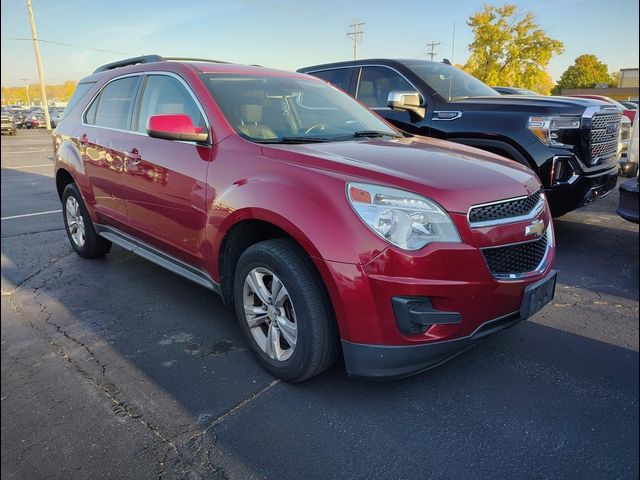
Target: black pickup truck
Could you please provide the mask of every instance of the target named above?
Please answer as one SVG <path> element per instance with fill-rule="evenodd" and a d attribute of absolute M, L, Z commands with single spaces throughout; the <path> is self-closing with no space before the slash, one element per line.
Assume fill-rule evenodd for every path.
<path fill-rule="evenodd" d="M 418 60 L 371 59 L 311 66 L 297 70 L 323 79 L 346 91 L 399 128 L 409 133 L 450 140 L 494 152 L 528 166 L 536 172 L 543 184 L 554 216 L 559 216 L 610 192 L 617 183 L 618 151 L 622 113 L 612 105 L 589 99 L 561 97 L 502 95 L 475 78 L 445 62 L 441 63 Z"/>

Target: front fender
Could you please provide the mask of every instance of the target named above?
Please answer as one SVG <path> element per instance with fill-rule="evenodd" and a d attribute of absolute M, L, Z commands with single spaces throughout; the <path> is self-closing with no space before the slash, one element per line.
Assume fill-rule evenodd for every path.
<path fill-rule="evenodd" d="M 212 242 L 214 258 L 218 258 L 223 239 L 233 226 L 245 220 L 260 220 L 274 225 L 287 233 L 300 244 L 311 257 L 322 260 L 354 264 L 366 264 L 387 248 L 387 244 L 373 234 L 355 214 L 346 199 L 345 182 L 339 179 L 326 177 L 316 178 L 317 182 L 299 182 L 304 176 L 291 178 L 289 183 L 283 183 L 283 175 L 232 183 L 232 187 L 222 193 L 212 205 L 208 225 Z"/>

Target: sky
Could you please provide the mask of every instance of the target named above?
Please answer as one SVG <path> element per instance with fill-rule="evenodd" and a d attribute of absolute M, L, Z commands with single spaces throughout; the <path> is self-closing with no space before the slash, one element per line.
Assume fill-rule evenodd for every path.
<path fill-rule="evenodd" d="M 352 59 L 354 43 L 345 35 L 356 19 L 365 23 L 362 41 L 359 46 L 359 57 L 426 58 L 427 42 L 439 42 L 436 59 L 448 58 L 457 63 L 465 63 L 473 33 L 466 23 L 468 16 L 482 8 L 483 3 L 501 5 L 506 2 L 459 0 L 379 0 L 353 1 L 324 0 L 306 1 L 284 0 L 139 0 L 32 0 L 38 36 L 41 40 L 76 45 L 72 47 L 40 42 L 46 84 L 55 84 L 80 79 L 102 64 L 141 54 L 157 54 L 165 56 L 200 57 L 293 70 L 310 65 Z M 538 23 L 548 35 L 565 43 L 565 53 L 553 58 L 548 71 L 555 81 L 580 54 L 593 53 L 608 65 L 610 72 L 639 66 L 638 0 L 510 0 L 523 11 L 533 11 Z M 1 0 L 1 82 L 3 86 L 25 85 L 23 79 L 36 84 L 37 74 L 33 46 L 31 36 L 25 0 Z M 455 21 L 455 44 L 452 38 Z"/>

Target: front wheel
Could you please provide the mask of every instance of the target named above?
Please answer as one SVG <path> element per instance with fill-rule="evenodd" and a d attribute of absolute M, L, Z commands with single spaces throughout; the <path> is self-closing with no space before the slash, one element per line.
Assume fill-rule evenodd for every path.
<path fill-rule="evenodd" d="M 252 350 L 265 369 L 277 377 L 289 382 L 300 382 L 318 374 L 327 369 L 336 359 L 338 344 L 338 335 L 332 307 L 319 275 L 306 255 L 293 241 L 286 239 L 273 239 L 255 244 L 244 252 L 237 265 L 234 288 L 234 298 L 238 320 Z"/>
<path fill-rule="evenodd" d="M 66 232 L 72 247 L 77 254 L 84 258 L 92 258 L 104 256 L 111 249 L 111 242 L 99 236 L 95 230 L 92 222 L 77 186 L 72 183 L 65 187 L 62 198 L 63 208 L 63 216 Z"/>

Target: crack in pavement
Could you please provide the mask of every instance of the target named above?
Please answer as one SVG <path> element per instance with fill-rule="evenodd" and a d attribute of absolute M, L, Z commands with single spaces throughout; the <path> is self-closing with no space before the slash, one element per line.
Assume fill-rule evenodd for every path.
<path fill-rule="evenodd" d="M 107 363 L 101 362 L 93 349 L 85 342 L 77 338 L 66 330 L 63 326 L 53 320 L 53 315 L 45 298 L 49 284 L 60 278 L 63 272 L 62 268 L 51 269 L 59 260 L 73 254 L 72 252 L 52 261 L 16 285 L 8 298 L 9 304 L 23 322 L 44 337 L 53 350 L 93 386 L 99 392 L 111 401 L 114 416 L 133 420 L 157 437 L 165 447 L 162 455 L 158 460 L 158 478 L 178 476 L 180 478 L 213 478 L 224 480 L 228 478 L 223 468 L 215 463 L 211 456 L 217 443 L 215 427 L 254 400 L 278 384 L 281 380 L 275 380 L 257 392 L 244 399 L 212 421 L 202 430 L 197 427 L 183 431 L 172 438 L 165 434 L 158 425 L 153 425 L 143 418 L 143 413 L 135 404 L 123 398 L 116 384 L 110 381 L 106 373 Z M 36 309 L 42 317 L 39 322 L 32 322 L 28 317 L 27 306 L 23 305 L 22 297 L 34 300 Z M 71 352 L 64 342 L 78 345 L 89 358 L 79 358 Z M 26 288 L 25 284 L 48 270 L 49 276 L 41 280 L 39 284 Z M 214 346 L 222 350 L 235 350 L 231 345 L 223 344 Z M 208 352 L 202 357 L 203 362 L 210 353 L 217 353 L 213 347 L 214 352 Z M 93 373 L 94 368 L 87 365 L 94 365 L 100 373 Z M 181 442 L 183 435 L 188 437 Z M 31 296 L 26 290 L 31 290 Z"/>
<path fill-rule="evenodd" d="M 64 229 L 66 228 L 62 227 L 61 228 L 57 228 L 44 230 L 28 232 L 21 233 L 17 234 L 5 235 L 1 236 L 0 238 L 12 238 L 29 235 L 33 235 L 43 233 L 66 230 Z"/>

